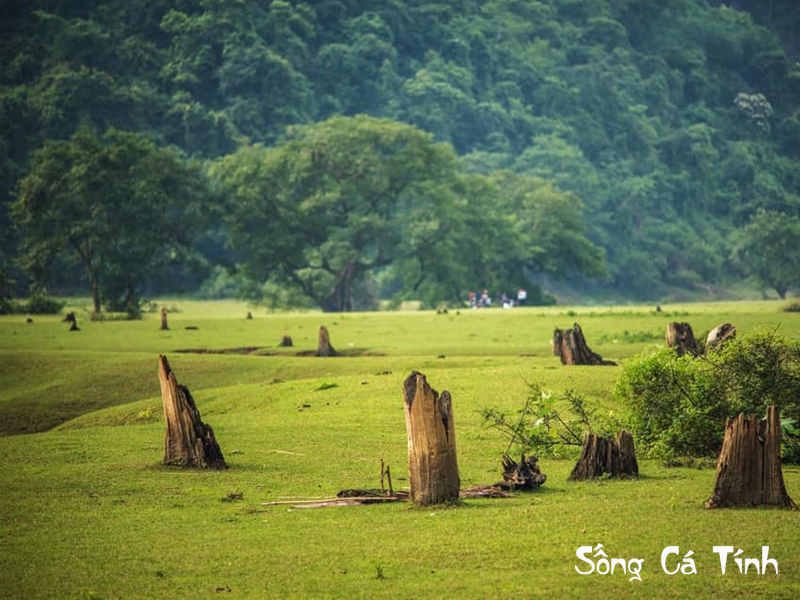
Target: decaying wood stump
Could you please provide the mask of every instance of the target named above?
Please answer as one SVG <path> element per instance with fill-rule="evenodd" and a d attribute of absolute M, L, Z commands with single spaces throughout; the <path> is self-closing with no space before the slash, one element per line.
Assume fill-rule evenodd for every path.
<path fill-rule="evenodd" d="M 161 321 L 160 330 L 167 330 L 169 329 L 168 324 L 167 311 L 166 307 L 162 307 L 161 311 L 160 316 Z"/>
<path fill-rule="evenodd" d="M 667 327 L 666 338 L 667 347 L 671 348 L 675 348 L 680 357 L 687 353 L 693 355 L 697 355 L 697 344 L 690 324 L 685 322 L 670 322 Z"/>
<path fill-rule="evenodd" d="M 753 506 L 764 505 L 797 508 L 785 489 L 781 466 L 781 431 L 779 411 L 775 405 L 769 405 L 766 419 L 760 419 L 756 416 L 746 417 L 741 413 L 735 418 L 727 419 L 722 449 L 718 459 L 716 480 L 712 496 L 705 504 L 705 508 L 717 508 L 729 506 Z"/>
<path fill-rule="evenodd" d="M 319 326 L 319 332 L 317 356 L 324 357 L 336 356 L 337 353 L 330 343 L 330 337 L 327 328 L 324 326 Z"/>
<path fill-rule="evenodd" d="M 446 390 L 440 395 L 428 385 L 426 378 L 423 374 L 413 371 L 404 382 L 404 403 L 408 442 L 409 478 L 411 499 L 417 504 L 423 506 L 458 500 L 460 481 L 458 469 L 451 396 Z"/>
<path fill-rule="evenodd" d="M 193 398 L 187 387 L 179 384 L 165 356 L 159 354 L 159 375 L 166 426 L 165 446 L 163 464 L 168 465 L 222 469 L 227 468 L 223 455 L 210 426 L 202 422 L 200 415 Z"/>
<path fill-rule="evenodd" d="M 62 322 L 68 322 L 71 324 L 69 330 L 70 331 L 80 331 L 80 328 L 78 326 L 76 317 L 74 312 L 71 311 L 66 314 Z"/>
<path fill-rule="evenodd" d="M 707 354 L 712 349 L 717 349 L 721 348 L 723 343 L 736 336 L 736 327 L 729 323 L 723 323 L 710 331 L 706 340 L 705 350 Z"/>
<path fill-rule="evenodd" d="M 553 354 L 560 357 L 562 365 L 615 365 L 613 361 L 603 360 L 601 356 L 590 349 L 587 345 L 583 334 L 579 324 L 575 323 L 572 329 L 561 330 L 556 328 L 553 335 Z"/>
<path fill-rule="evenodd" d="M 252 313 L 249 311 L 248 310 L 246 317 L 247 320 L 252 320 L 253 318 Z"/>
<path fill-rule="evenodd" d="M 494 486 L 502 489 L 513 490 L 532 490 L 537 489 L 546 482 L 547 476 L 541 472 L 538 466 L 538 458 L 534 456 L 525 457 L 523 453 L 520 462 L 518 463 L 505 453 L 502 460 L 503 466 L 503 478 L 504 482 Z"/>
<path fill-rule="evenodd" d="M 291 337 L 287 335 L 283 335 L 281 340 L 279 344 L 279 347 L 292 347 L 293 345 L 293 341 Z"/>
<path fill-rule="evenodd" d="M 616 478 L 622 478 L 638 475 L 638 464 L 636 458 L 632 434 L 622 429 L 614 439 L 602 437 L 588 432 L 584 433 L 580 456 L 569 477 L 570 480 L 581 480 L 592 479 L 604 476 Z"/>

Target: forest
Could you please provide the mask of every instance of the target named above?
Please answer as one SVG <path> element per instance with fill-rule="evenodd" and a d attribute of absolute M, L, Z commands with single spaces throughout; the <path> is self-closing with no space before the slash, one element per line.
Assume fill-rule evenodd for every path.
<path fill-rule="evenodd" d="M 94 310 L 139 311 L 144 297 L 179 292 L 205 298 L 240 296 L 274 305 L 315 306 L 327 311 L 370 310 L 383 301 L 421 300 L 429 305 L 466 302 L 468 291 L 487 288 L 497 295 L 525 287 L 532 303 L 553 303 L 552 286 L 560 281 L 587 296 L 646 302 L 714 295 L 739 286 L 783 297 L 800 287 L 800 9 L 795 0 L 438 0 L 261 0 L 98 0 L 94 1 L 8 0 L 0 5 L 0 309 L 16 298 L 49 294 L 92 294 Z"/>

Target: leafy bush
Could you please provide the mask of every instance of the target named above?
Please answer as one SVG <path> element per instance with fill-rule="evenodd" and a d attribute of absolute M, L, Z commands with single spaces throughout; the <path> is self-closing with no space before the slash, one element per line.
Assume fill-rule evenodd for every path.
<path fill-rule="evenodd" d="M 800 342 L 779 336 L 774 332 L 759 331 L 727 342 L 721 350 L 707 357 L 678 356 L 672 349 L 664 349 L 625 363 L 623 374 L 615 390 L 616 397 L 628 405 L 631 412 L 631 424 L 640 447 L 651 456 L 672 464 L 714 457 L 719 451 L 724 433 L 725 420 L 740 413 L 764 415 L 768 404 L 777 404 L 784 419 L 784 459 L 794 462 L 800 461 L 800 438 L 792 428 L 800 417 Z"/>
<path fill-rule="evenodd" d="M 571 457 L 577 452 L 573 449 L 581 446 L 585 431 L 612 438 L 614 434 L 621 426 L 613 413 L 602 414 L 598 407 L 594 406 L 570 389 L 559 395 L 544 391 L 537 384 L 529 384 L 529 395 L 521 409 L 515 413 L 510 413 L 494 408 L 483 408 L 479 411 L 483 419 L 483 424 L 499 431 L 510 440 L 506 452 L 513 448 L 515 452 L 530 453 L 562 458 Z"/>
<path fill-rule="evenodd" d="M 795 299 L 782 309 L 785 312 L 800 312 L 800 299 Z"/>
<path fill-rule="evenodd" d="M 23 306 L 23 312 L 34 315 L 59 314 L 66 303 L 48 296 L 43 292 L 35 292 Z"/>

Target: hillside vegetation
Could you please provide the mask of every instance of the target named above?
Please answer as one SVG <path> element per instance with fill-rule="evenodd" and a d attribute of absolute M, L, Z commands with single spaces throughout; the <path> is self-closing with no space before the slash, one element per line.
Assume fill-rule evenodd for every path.
<path fill-rule="evenodd" d="M 462 297 L 472 287 L 493 285 L 495 292 L 550 277 L 591 280 L 593 286 L 609 286 L 627 297 L 654 299 L 707 285 L 726 285 L 747 275 L 782 295 L 799 285 L 789 249 L 800 239 L 800 67 L 790 56 L 800 15 L 793 1 L 739 1 L 730 6 L 705 0 L 650 0 L 338 1 L 107 0 L 92 2 L 4 2 L 0 13 L 0 96 L 2 192 L 2 270 L 20 284 L 27 275 L 62 287 L 79 272 L 63 262 L 45 275 L 31 267 L 26 276 L 13 270 L 12 260 L 26 248 L 24 218 L 18 231 L 10 226 L 9 208 L 18 181 L 31 172 L 32 153 L 50 140 L 66 140 L 87 124 L 102 134 L 111 127 L 179 148 L 184 156 L 214 161 L 259 144 L 269 147 L 295 138 L 291 127 L 362 114 L 412 125 L 454 148 L 461 172 L 496 177 L 503 169 L 569 196 L 570 215 L 550 221 L 553 229 L 577 219 L 581 227 L 571 229 L 588 240 L 578 253 L 585 259 L 553 265 L 513 249 L 518 242 L 530 249 L 541 237 L 548 256 L 565 253 L 544 234 L 503 244 L 507 235 L 491 211 L 477 210 L 478 231 L 492 230 L 475 244 L 495 261 L 479 260 L 474 284 L 455 278 L 456 290 L 433 290 L 430 297 Z M 148 276 L 135 284 L 142 289 L 195 289 L 213 265 L 241 265 L 247 246 L 226 246 L 226 230 L 204 223 L 192 247 L 199 250 L 201 267 L 185 267 L 179 284 Z M 414 267 L 398 259 L 394 273 L 380 276 L 387 265 L 373 263 L 359 274 L 360 299 L 402 293 L 413 297 Z M 520 229 L 534 230 L 513 201 L 492 202 Z M 222 206 L 234 193 L 223 188 L 221 196 L 205 198 L 203 213 Z M 488 198 L 514 195 L 514 180 L 505 178 Z M 293 287 L 323 306 L 325 302 L 287 275 L 280 285 Z M 490 280 L 498 265 L 510 273 Z M 778 255 L 777 266 L 759 258 Z M 510 262 L 501 260 L 509 246 Z"/>

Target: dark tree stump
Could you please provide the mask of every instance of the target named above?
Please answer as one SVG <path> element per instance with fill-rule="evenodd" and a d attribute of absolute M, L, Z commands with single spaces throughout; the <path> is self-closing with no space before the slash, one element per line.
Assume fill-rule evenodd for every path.
<path fill-rule="evenodd" d="M 246 317 L 247 320 L 252 320 L 253 318 L 252 314 L 248 310 Z"/>
<path fill-rule="evenodd" d="M 572 329 L 561 330 L 556 328 L 553 335 L 553 354 L 559 356 L 563 365 L 616 365 L 613 361 L 603 360 L 601 356 L 589 349 L 579 325 L 575 323 Z"/>
<path fill-rule="evenodd" d="M 717 508 L 731 506 L 778 506 L 798 509 L 786 492 L 781 467 L 781 432 L 779 410 L 775 405 L 769 405 L 766 419 L 760 419 L 756 416 L 746 417 L 741 413 L 735 418 L 727 419 L 723 444 L 717 463 L 717 476 L 712 496 L 705 504 L 705 508 Z"/>
<path fill-rule="evenodd" d="M 710 331 L 707 337 L 705 348 L 706 353 L 713 349 L 720 349 L 727 340 L 735 338 L 736 334 L 736 327 L 729 323 L 723 323 Z"/>
<path fill-rule="evenodd" d="M 319 332 L 317 356 L 324 357 L 336 356 L 337 353 L 330 343 L 330 337 L 327 328 L 324 326 L 319 326 Z"/>
<path fill-rule="evenodd" d="M 621 430 L 614 439 L 602 437 L 585 431 L 581 449 L 581 454 L 569 477 L 570 480 L 580 480 L 593 479 L 605 476 L 616 478 L 622 478 L 638 475 L 638 464 L 636 459 L 632 435 L 625 430 Z"/>
<path fill-rule="evenodd" d="M 527 491 L 537 489 L 546 482 L 547 476 L 541 472 L 538 466 L 538 458 L 534 456 L 525 457 L 523 453 L 520 462 L 518 463 L 505 453 L 502 460 L 503 466 L 503 477 L 504 483 L 495 485 L 501 489 L 514 490 L 525 490 Z"/>
<path fill-rule="evenodd" d="M 80 328 L 78 326 L 76 317 L 74 312 L 71 311 L 64 316 L 63 322 L 68 322 L 71 324 L 69 330 L 70 331 L 80 331 Z"/>
<path fill-rule="evenodd" d="M 408 442 L 409 478 L 411 499 L 417 504 L 423 506 L 458 500 L 459 496 L 460 479 L 458 470 L 451 396 L 446 390 L 440 395 L 429 386 L 424 375 L 414 370 L 404 382 L 404 403 Z"/>
<path fill-rule="evenodd" d="M 166 307 L 162 307 L 161 311 L 160 316 L 161 321 L 160 330 L 167 330 L 169 329 L 168 324 L 167 311 Z"/>
<path fill-rule="evenodd" d="M 667 327 L 666 338 L 667 347 L 671 348 L 675 348 L 680 357 L 687 353 L 693 355 L 697 355 L 697 345 L 690 324 L 685 322 L 670 322 Z"/>
<path fill-rule="evenodd" d="M 284 335 L 281 340 L 279 344 L 279 347 L 292 347 L 293 345 L 293 341 L 291 337 L 287 335 Z"/>
<path fill-rule="evenodd" d="M 69 322 L 70 324 L 69 331 L 80 331 L 80 328 L 78 327 L 77 320 L 76 316 L 74 312 L 68 312 L 64 319 L 64 322 Z"/>
<path fill-rule="evenodd" d="M 193 398 L 187 387 L 179 384 L 165 356 L 159 354 L 159 375 L 166 426 L 165 446 L 163 464 L 190 467 L 221 469 L 227 468 L 223 455 L 210 426 L 202 422 L 200 415 Z"/>

